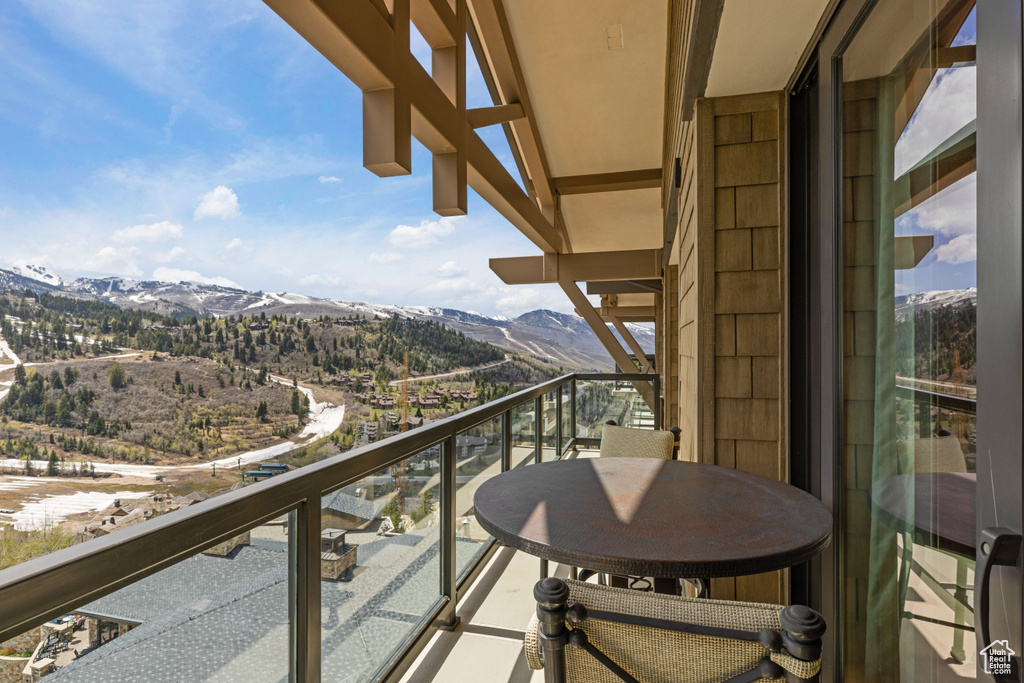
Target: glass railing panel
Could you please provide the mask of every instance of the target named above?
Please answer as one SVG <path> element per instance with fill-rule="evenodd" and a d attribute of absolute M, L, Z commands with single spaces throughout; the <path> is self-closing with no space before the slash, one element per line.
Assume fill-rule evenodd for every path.
<path fill-rule="evenodd" d="M 288 515 L 254 528 L 110 594 L 83 605 L 50 622 L 41 625 L 0 644 L 0 680 L 36 680 L 46 674 L 46 681 L 148 683 L 152 681 L 245 681 L 249 683 L 276 683 L 289 680 L 289 526 L 294 523 L 292 515 Z M 12 657 L 1 656 L 11 650 Z"/>
<path fill-rule="evenodd" d="M 515 468 L 534 463 L 536 459 L 536 440 L 535 401 L 531 399 L 517 407 L 513 408 L 511 412 L 511 466 Z"/>
<path fill-rule="evenodd" d="M 321 599 L 322 677 L 324 681 L 342 680 L 353 683 L 373 680 L 383 665 L 426 625 L 425 621 L 440 601 L 441 477 L 441 448 L 437 445 L 409 457 L 399 463 L 321 497 Z"/>
<path fill-rule="evenodd" d="M 655 425 L 654 414 L 637 387 L 646 385 L 653 396 L 653 383 L 640 380 L 605 379 L 594 380 L 588 379 L 579 379 L 576 384 L 576 409 L 577 437 L 599 439 L 603 427 L 609 420 L 618 425 L 634 428 L 653 429 Z"/>
<path fill-rule="evenodd" d="M 560 388 L 559 397 L 561 404 L 561 442 L 559 445 L 559 452 L 563 453 L 573 437 L 572 430 L 572 383 L 566 383 Z"/>
<path fill-rule="evenodd" d="M 502 471 L 502 420 L 499 416 L 478 426 L 457 435 L 455 459 L 456 491 L 455 501 L 456 543 L 456 571 L 459 578 L 473 567 L 476 560 L 488 547 L 491 537 L 479 524 L 476 518 L 473 498 L 479 485 Z"/>
<path fill-rule="evenodd" d="M 542 444 L 541 461 L 544 462 L 557 459 L 559 456 L 557 435 L 558 429 L 557 413 L 558 397 L 558 391 L 554 390 L 546 393 L 542 398 L 541 423 Z"/>

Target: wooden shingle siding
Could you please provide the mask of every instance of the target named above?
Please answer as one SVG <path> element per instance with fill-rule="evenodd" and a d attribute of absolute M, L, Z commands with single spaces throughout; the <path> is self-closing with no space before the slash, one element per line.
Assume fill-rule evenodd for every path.
<path fill-rule="evenodd" d="M 687 122 L 681 112 L 683 63 L 693 10 L 693 0 L 671 1 L 665 126 L 664 203 L 667 207 L 676 158 L 682 170 L 672 265 L 665 269 L 659 353 L 666 356 L 659 368 L 665 383 L 665 425 L 677 424 L 682 430 L 679 458 L 738 468 L 784 480 L 788 477 L 787 413 L 788 397 L 786 281 L 785 153 L 786 97 L 778 92 L 699 100 Z M 786 603 L 788 594 L 785 571 L 748 577 L 715 579 L 711 588 L 715 597 Z"/>
<path fill-rule="evenodd" d="M 698 139 L 712 141 L 707 147 L 698 146 L 700 178 L 699 191 L 713 215 L 699 216 L 698 229 L 711 236 L 706 242 L 714 252 L 703 261 L 707 270 L 696 277 L 712 284 L 713 296 L 708 300 L 715 325 L 699 325 L 698 348 L 713 348 L 714 364 L 699 363 L 698 391 L 703 404 L 708 405 L 702 460 L 783 480 L 788 478 L 788 407 L 786 242 L 784 157 L 786 152 L 784 130 L 786 97 L 780 92 L 698 101 Z M 775 572 L 756 576 L 714 580 L 712 588 L 715 597 L 777 602 L 787 601 L 788 573 Z"/>

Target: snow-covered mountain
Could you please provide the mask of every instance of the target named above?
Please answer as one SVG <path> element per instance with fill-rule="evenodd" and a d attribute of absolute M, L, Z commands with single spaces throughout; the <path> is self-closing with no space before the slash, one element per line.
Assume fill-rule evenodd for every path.
<path fill-rule="evenodd" d="M 309 318 L 325 315 L 336 317 L 355 315 L 378 317 L 400 316 L 415 319 L 436 321 L 472 337 L 518 352 L 525 352 L 567 367 L 607 370 L 612 367 L 609 356 L 582 318 L 547 310 L 532 311 L 512 319 L 439 307 L 403 306 L 325 299 L 287 292 L 255 292 L 212 284 L 180 282 L 143 281 L 120 277 L 92 278 L 69 277 L 38 266 L 19 266 L 8 270 L 0 269 L 0 290 L 29 290 L 107 302 L 120 307 L 154 311 L 166 315 L 283 315 Z M 654 344 L 653 328 L 627 322 L 627 327 L 644 349 L 653 352 Z"/>
<path fill-rule="evenodd" d="M 901 320 L 911 313 L 921 310 L 927 310 L 957 304 L 964 301 L 977 304 L 977 287 L 953 290 L 939 290 L 914 293 L 896 298 L 895 305 L 895 315 L 897 320 Z"/>

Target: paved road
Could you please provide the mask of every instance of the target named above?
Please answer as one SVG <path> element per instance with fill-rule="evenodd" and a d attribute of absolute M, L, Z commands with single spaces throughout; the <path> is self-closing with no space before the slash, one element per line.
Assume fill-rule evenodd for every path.
<path fill-rule="evenodd" d="M 410 377 L 408 381 L 413 382 L 421 381 L 453 376 L 463 374 L 484 370 L 497 367 L 510 361 L 510 357 L 506 355 L 504 360 L 491 364 L 474 368 L 446 373 L 427 376 Z M 399 379 L 389 382 L 389 386 L 397 386 L 404 381 Z"/>

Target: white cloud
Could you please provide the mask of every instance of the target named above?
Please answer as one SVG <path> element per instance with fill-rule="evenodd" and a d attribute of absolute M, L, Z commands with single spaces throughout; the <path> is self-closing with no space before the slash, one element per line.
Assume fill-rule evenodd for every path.
<path fill-rule="evenodd" d="M 505 289 L 503 295 L 496 301 L 496 308 L 501 314 L 513 316 L 542 307 L 545 298 L 540 291 L 529 287 L 513 287 Z"/>
<path fill-rule="evenodd" d="M 101 249 L 83 264 L 87 270 L 103 273 L 108 273 L 121 276 L 137 277 L 143 274 L 137 263 L 138 249 L 130 247 L 120 249 L 110 246 Z"/>
<path fill-rule="evenodd" d="M 153 272 L 152 279 L 158 281 L 174 283 L 181 282 L 193 282 L 204 284 L 216 285 L 238 289 L 242 288 L 240 285 L 224 277 L 206 277 L 195 271 L 163 267 L 159 267 Z"/>
<path fill-rule="evenodd" d="M 341 282 L 341 278 L 336 276 L 328 276 L 317 274 L 312 274 L 302 277 L 299 281 L 300 285 L 305 286 L 338 286 Z"/>
<path fill-rule="evenodd" d="M 334 176 L 325 176 L 321 175 L 319 178 L 319 183 L 337 183 L 342 181 L 342 179 L 338 177 Z"/>
<path fill-rule="evenodd" d="M 227 250 L 232 251 L 251 252 L 253 247 L 250 243 L 244 241 L 240 238 L 233 238 L 225 247 Z"/>
<path fill-rule="evenodd" d="M 0 219 L 5 218 L 12 217 L 16 214 L 15 210 L 9 207 L 0 208 Z"/>
<path fill-rule="evenodd" d="M 183 247 L 175 246 L 169 252 L 158 253 L 154 256 L 155 260 L 162 263 L 168 263 L 177 260 L 187 252 Z"/>
<path fill-rule="evenodd" d="M 466 272 L 456 261 L 452 260 L 445 263 L 437 269 L 441 273 L 442 277 L 452 277 L 462 275 Z"/>
<path fill-rule="evenodd" d="M 446 218 L 436 220 L 423 220 L 418 226 L 400 225 L 393 229 L 388 236 L 389 243 L 396 247 L 412 249 L 427 247 L 438 243 L 441 238 L 451 236 L 455 231 L 455 222 L 461 218 Z"/>
<path fill-rule="evenodd" d="M 424 288 L 424 291 L 443 293 L 463 293 L 480 291 L 484 288 L 479 284 L 465 277 L 449 277 L 438 281 Z"/>
<path fill-rule="evenodd" d="M 237 195 L 228 187 L 222 185 L 199 197 L 200 203 L 193 214 L 196 220 L 206 217 L 212 217 L 224 219 L 234 219 L 241 215 Z"/>
<path fill-rule="evenodd" d="M 977 261 L 977 244 L 976 233 L 967 233 L 958 236 L 935 249 L 936 259 L 941 262 L 956 264 L 974 261 Z"/>
<path fill-rule="evenodd" d="M 976 91 L 977 67 L 959 67 L 939 70 L 922 99 L 914 115 L 897 142 L 894 149 L 895 167 L 895 177 L 899 177 L 955 132 L 976 118 Z"/>
<path fill-rule="evenodd" d="M 374 252 L 369 255 L 368 260 L 371 262 L 381 264 L 393 263 L 401 260 L 405 257 L 401 254 L 393 252 L 388 252 L 380 253 Z"/>
<path fill-rule="evenodd" d="M 906 217 L 916 216 L 918 227 L 937 232 L 947 236 L 954 236 L 976 231 L 977 201 L 977 174 L 972 174 L 966 178 L 958 182 L 922 203 L 911 212 L 906 213 Z"/>
<path fill-rule="evenodd" d="M 171 223 L 167 221 L 162 221 L 157 223 L 145 224 L 122 228 L 113 233 L 112 238 L 116 243 L 156 243 L 182 239 L 183 235 L 183 230 L 181 225 Z"/>

